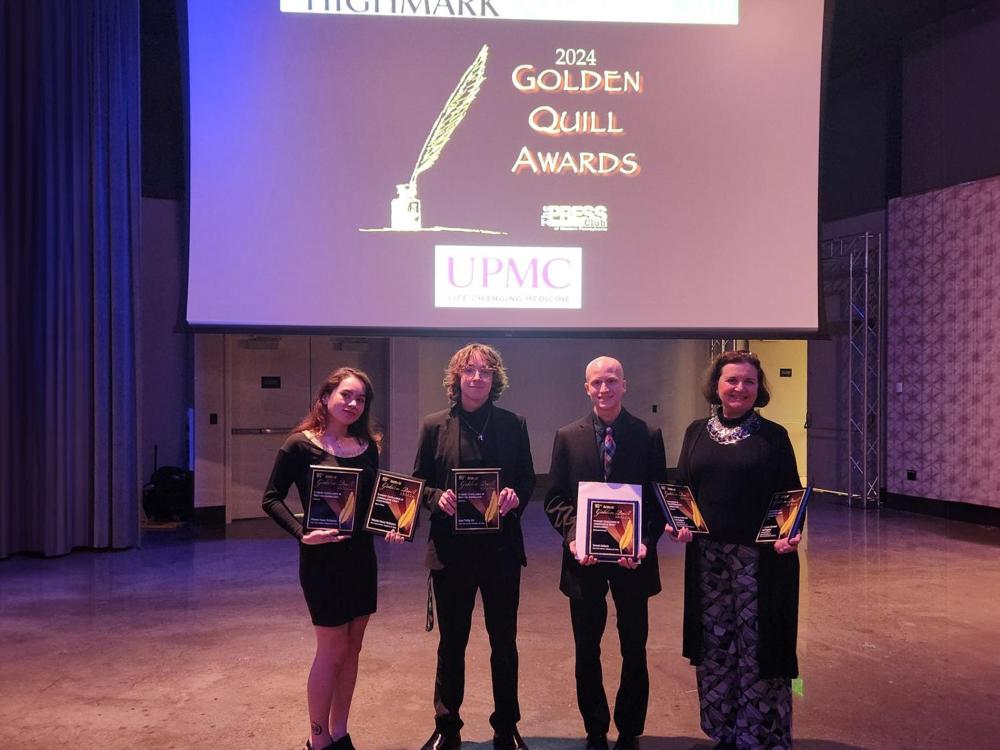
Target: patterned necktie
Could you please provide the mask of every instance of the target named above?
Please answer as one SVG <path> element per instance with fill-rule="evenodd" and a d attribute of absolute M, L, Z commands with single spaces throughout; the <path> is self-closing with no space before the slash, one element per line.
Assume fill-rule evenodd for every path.
<path fill-rule="evenodd" d="M 607 482 L 611 474 L 612 462 L 616 447 L 612 434 L 612 429 L 610 425 L 605 428 L 602 453 L 603 453 L 604 478 Z"/>

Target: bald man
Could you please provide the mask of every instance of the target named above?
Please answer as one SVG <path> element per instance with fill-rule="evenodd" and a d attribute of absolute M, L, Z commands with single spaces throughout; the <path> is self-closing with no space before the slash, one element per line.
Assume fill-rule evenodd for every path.
<path fill-rule="evenodd" d="M 665 524 L 653 494 L 652 481 L 665 481 L 666 467 L 662 434 L 622 408 L 627 384 L 620 361 L 603 355 L 586 365 L 584 385 L 593 407 L 585 417 L 558 430 L 554 441 L 550 472 L 551 485 L 545 501 L 545 511 L 554 528 L 564 538 L 560 589 L 569 599 L 576 654 L 575 671 L 578 705 L 584 722 L 587 750 L 608 750 L 607 735 L 610 725 L 610 712 L 602 676 L 600 645 L 607 619 L 607 593 L 609 588 L 615 604 L 623 662 L 613 716 L 618 732 L 615 750 L 633 750 L 644 729 L 649 690 L 646 648 L 648 629 L 648 598 L 661 590 L 655 546 Z M 575 537 L 577 490 L 580 481 L 638 484 L 643 486 L 643 529 L 638 561 L 622 557 L 617 563 L 599 563 L 592 557 L 576 560 Z"/>

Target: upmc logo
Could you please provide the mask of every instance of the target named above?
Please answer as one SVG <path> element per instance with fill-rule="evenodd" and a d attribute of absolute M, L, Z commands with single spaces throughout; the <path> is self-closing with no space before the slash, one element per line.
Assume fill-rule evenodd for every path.
<path fill-rule="evenodd" d="M 541 226 L 564 231 L 608 231 L 608 211 L 605 205 L 544 205 L 541 211 Z"/>
<path fill-rule="evenodd" d="M 435 249 L 435 307 L 479 308 L 580 309 L 582 302 L 582 252 L 580 247 L 513 247 L 438 245 Z"/>

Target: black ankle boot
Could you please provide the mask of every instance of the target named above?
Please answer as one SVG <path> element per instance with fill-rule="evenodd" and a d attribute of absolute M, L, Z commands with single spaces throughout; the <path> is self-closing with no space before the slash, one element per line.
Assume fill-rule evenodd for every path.
<path fill-rule="evenodd" d="M 494 750 L 528 750 L 528 747 L 519 733 L 516 728 L 508 732 L 495 732 L 493 739 L 493 746 Z"/>
<path fill-rule="evenodd" d="M 461 746 L 461 737 L 459 733 L 449 734 L 445 734 L 436 730 L 420 749 L 423 750 L 458 750 Z"/>

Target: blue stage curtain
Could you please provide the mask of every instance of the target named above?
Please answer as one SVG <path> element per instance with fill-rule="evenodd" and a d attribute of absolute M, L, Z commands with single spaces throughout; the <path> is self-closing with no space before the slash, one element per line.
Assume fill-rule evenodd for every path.
<path fill-rule="evenodd" d="M 136 346 L 136 286 L 139 239 L 140 171 L 139 0 L 3 0 L 0 21 L 0 126 L 2 130 L 0 220 L 4 254 L 0 276 L 0 480 L 0 558 L 23 551 L 57 556 L 77 548 L 124 548 L 138 543 L 140 483 L 137 453 Z"/>

